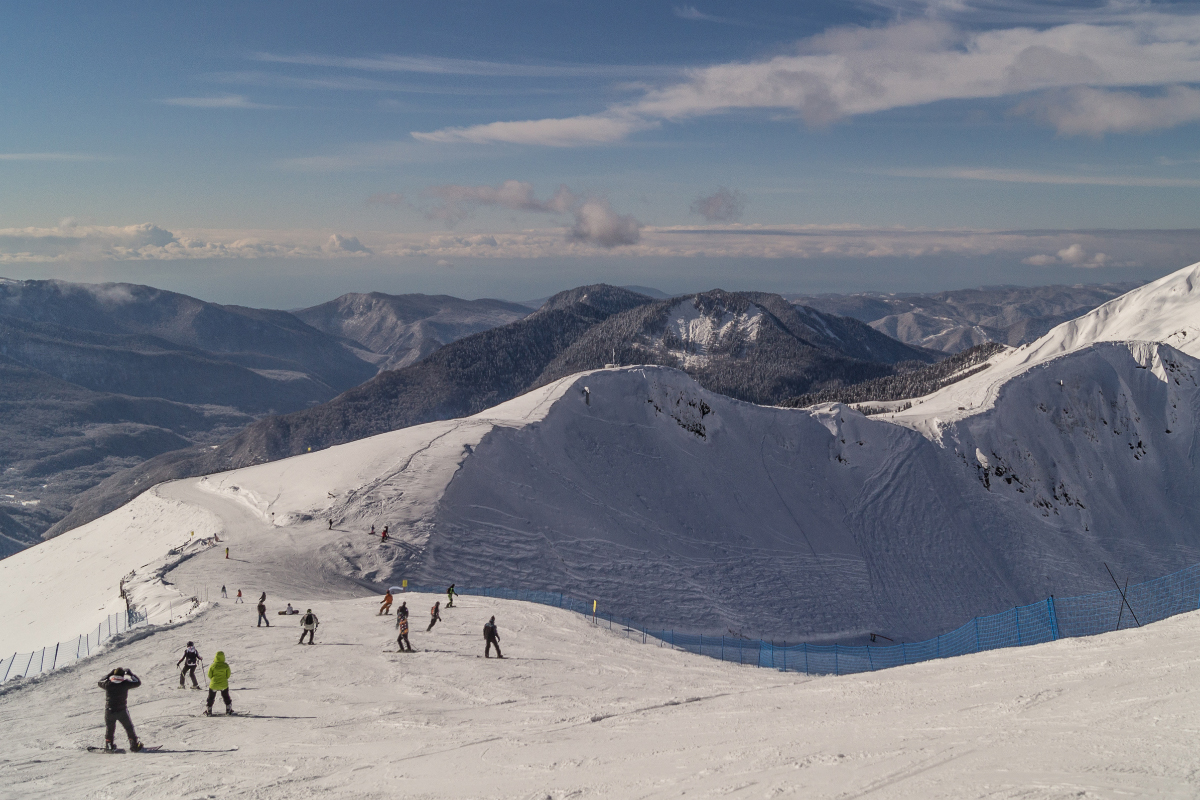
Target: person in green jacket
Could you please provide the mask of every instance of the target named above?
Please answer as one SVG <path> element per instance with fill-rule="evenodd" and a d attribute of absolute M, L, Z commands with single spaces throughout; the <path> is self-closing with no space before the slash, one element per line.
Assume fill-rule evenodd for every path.
<path fill-rule="evenodd" d="M 209 667 L 207 674 L 209 681 L 209 689 L 206 709 L 204 713 L 207 716 L 212 716 L 212 709 L 217 692 L 220 692 L 226 707 L 226 714 L 231 716 L 235 713 L 232 708 L 231 698 L 229 692 L 229 679 L 231 671 L 225 660 L 225 655 L 223 651 L 219 651 L 215 654 L 213 663 Z"/>

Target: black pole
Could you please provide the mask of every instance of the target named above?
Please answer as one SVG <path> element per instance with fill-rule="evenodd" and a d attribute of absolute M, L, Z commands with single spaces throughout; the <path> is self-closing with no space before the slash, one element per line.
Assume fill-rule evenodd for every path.
<path fill-rule="evenodd" d="M 1135 613 L 1131 607 L 1124 592 L 1115 579 L 1115 578 L 1105 562 L 1104 565 L 1114 583 L 1115 586 L 1120 594 L 1125 607 L 1128 607 L 1138 627 L 1140 627 L 1140 622 L 1137 618 Z"/>
<path fill-rule="evenodd" d="M 1124 608 L 1123 604 L 1119 607 L 1120 609 L 1116 629 L 1119 630 L 1123 614 Z M 1128 583 L 1128 577 L 1124 587 L 1121 591 L 1123 596 L 1127 589 Z"/>

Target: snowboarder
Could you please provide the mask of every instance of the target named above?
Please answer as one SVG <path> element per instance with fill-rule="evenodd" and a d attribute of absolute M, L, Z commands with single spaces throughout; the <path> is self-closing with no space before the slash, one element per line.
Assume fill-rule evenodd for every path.
<path fill-rule="evenodd" d="M 426 632 L 431 630 L 437 622 L 441 620 L 440 613 L 440 601 L 437 601 L 431 609 L 431 620 Z"/>
<path fill-rule="evenodd" d="M 255 627 L 260 627 L 265 622 L 269 628 L 270 624 L 266 616 L 266 606 L 264 600 L 260 600 L 257 606 L 258 616 L 258 623 Z"/>
<path fill-rule="evenodd" d="M 381 545 L 388 540 L 389 536 L 388 532 L 386 527 L 381 533 Z"/>
<path fill-rule="evenodd" d="M 452 583 L 447 590 L 448 601 L 447 608 L 453 607 L 453 601 L 456 594 L 455 588 L 455 584 Z"/>
<path fill-rule="evenodd" d="M 386 540 L 388 538 L 389 534 L 389 529 L 388 525 L 385 525 L 382 531 L 382 538 Z"/>
<path fill-rule="evenodd" d="M 397 621 L 398 636 L 397 641 L 398 647 L 401 652 L 406 651 L 413 652 L 409 638 L 409 626 L 407 614 L 401 616 L 398 610 Z"/>
<path fill-rule="evenodd" d="M 98 682 L 98 686 L 106 691 L 105 716 L 105 738 L 104 751 L 110 752 L 116 749 L 113 743 L 115 727 L 118 722 L 122 725 L 129 740 L 130 750 L 136 752 L 142 749 L 143 745 L 137 737 L 127 707 L 127 696 L 129 691 L 141 685 L 140 679 L 129 670 L 118 667 Z"/>
<path fill-rule="evenodd" d="M 294 615 L 299 614 L 299 611 L 293 608 L 289 602 L 285 610 L 279 613 L 286 615 Z"/>
<path fill-rule="evenodd" d="M 389 589 L 386 593 L 381 605 L 380 609 L 377 615 L 385 615 L 390 614 L 390 610 L 393 600 L 393 596 Z"/>
<path fill-rule="evenodd" d="M 490 658 L 490 650 L 492 646 L 495 646 L 498 658 L 504 658 L 501 652 L 500 645 L 500 639 L 497 627 L 495 623 L 495 616 L 492 616 L 489 621 L 484 627 L 483 632 L 485 640 L 485 657 Z"/>
<path fill-rule="evenodd" d="M 312 613 L 311 609 L 308 609 L 302 619 L 302 634 L 298 643 L 303 645 L 306 634 L 309 638 L 309 645 L 314 644 L 315 629 L 319 626 L 319 621 L 316 615 Z"/>
<path fill-rule="evenodd" d="M 219 691 L 225 704 L 227 715 L 234 715 L 229 689 L 229 679 L 231 671 L 225 660 L 225 655 L 223 651 L 217 651 L 207 673 L 209 680 L 209 688 L 204 716 L 212 716 L 212 708 L 217 694 Z"/>
<path fill-rule="evenodd" d="M 370 535 L 375 536 L 376 534 L 375 527 L 372 523 L 370 530 Z"/>
<path fill-rule="evenodd" d="M 402 601 L 401 606 L 397 610 L 397 614 L 398 622 L 400 618 L 407 620 L 409 615 L 409 611 L 407 608 L 406 601 Z"/>
<path fill-rule="evenodd" d="M 192 684 L 194 689 L 200 689 L 195 673 L 197 667 L 201 661 L 201 657 L 193 642 L 189 641 L 182 657 L 177 663 L 177 668 L 182 664 L 183 668 L 180 674 L 180 689 L 185 688 L 185 676 L 190 674 Z"/>
<path fill-rule="evenodd" d="M 221 590 L 221 594 L 222 598 L 228 598 L 226 586 L 222 584 Z"/>
<path fill-rule="evenodd" d="M 333 529 L 333 521 L 331 517 L 328 521 L 328 529 L 331 530 Z"/>
<path fill-rule="evenodd" d="M 242 592 L 240 589 L 238 589 L 235 601 L 235 603 L 244 603 Z"/>
<path fill-rule="evenodd" d="M 229 547 L 225 547 L 225 559 L 229 559 Z"/>

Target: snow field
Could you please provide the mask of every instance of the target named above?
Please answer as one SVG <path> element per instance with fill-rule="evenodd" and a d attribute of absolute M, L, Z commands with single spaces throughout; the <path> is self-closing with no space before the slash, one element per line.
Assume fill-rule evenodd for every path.
<path fill-rule="evenodd" d="M 11 797 L 333 798 L 758 797 L 1193 797 L 1200 788 L 1200 757 L 1194 747 L 1200 704 L 1200 615 L 1183 615 L 1143 629 L 982 654 L 842 678 L 813 678 L 733 665 L 623 638 L 570 612 L 512 601 L 463 596 L 430 633 L 424 631 L 435 595 L 401 595 L 412 611 L 413 654 L 395 653 L 394 616 L 377 617 L 378 598 L 302 601 L 322 618 L 316 646 L 299 646 L 299 618 L 271 615 L 273 628 L 256 628 L 254 607 L 223 603 L 183 625 L 154 631 L 92 660 L 0 692 L 0 722 L 8 733 L 0 758 L 0 779 Z M 161 753 L 95 756 L 82 749 L 101 740 L 103 695 L 94 682 L 115 665 L 132 667 L 146 683 L 131 695 L 131 714 L 145 742 L 164 745 Z M 208 661 L 222 648 L 233 670 L 230 686 L 239 717 L 202 718 L 204 693 L 179 689 L 175 662 L 190 638 Z M 507 659 L 482 659 L 482 624 L 496 614 Z"/>

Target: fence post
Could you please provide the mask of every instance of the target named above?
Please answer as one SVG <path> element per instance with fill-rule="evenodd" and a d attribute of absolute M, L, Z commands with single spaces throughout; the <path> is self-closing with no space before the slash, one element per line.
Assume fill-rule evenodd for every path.
<path fill-rule="evenodd" d="M 762 667 L 762 648 L 764 643 L 760 638 L 759 643 L 759 649 L 757 662 L 757 666 Z"/>
<path fill-rule="evenodd" d="M 979 617 L 978 616 L 974 618 L 974 625 L 976 645 L 976 652 L 979 652 L 980 650 L 979 621 Z"/>
<path fill-rule="evenodd" d="M 703 656 L 703 636 L 701 633 L 699 636 L 699 649 L 698 654 Z"/>
<path fill-rule="evenodd" d="M 1019 607 L 1014 607 L 1015 621 L 1016 630 L 1018 641 L 1018 646 L 1022 646 L 1022 640 L 1020 627 L 1019 612 Z"/>
<path fill-rule="evenodd" d="M 935 657 L 940 658 L 940 641 L 941 635 L 938 635 L 936 639 L 936 652 Z"/>
<path fill-rule="evenodd" d="M 784 644 L 783 655 L 783 671 L 787 671 L 787 647 L 786 640 Z"/>
<path fill-rule="evenodd" d="M 5 672 L 4 678 L 0 679 L 0 683 L 6 681 L 9 674 L 17 656 L 15 651 Z"/>
<path fill-rule="evenodd" d="M 840 675 L 840 669 L 838 655 L 838 646 L 835 642 L 834 648 L 835 662 L 835 675 Z"/>
<path fill-rule="evenodd" d="M 873 663 L 873 658 L 870 652 L 871 647 L 867 646 L 867 652 L 868 656 L 869 666 L 872 672 L 874 670 Z"/>
<path fill-rule="evenodd" d="M 723 634 L 721 638 L 721 643 L 720 660 L 724 661 L 724 638 Z"/>
<path fill-rule="evenodd" d="M 59 649 L 61 643 L 57 643 L 52 662 L 52 666 L 51 670 L 53 671 L 56 667 L 57 656 Z"/>
<path fill-rule="evenodd" d="M 902 652 L 902 659 L 904 664 L 908 664 L 907 659 L 906 648 L 905 643 L 901 642 Z"/>
<path fill-rule="evenodd" d="M 1059 637 L 1059 632 L 1053 595 L 1051 595 L 1047 601 L 1051 625 L 1051 630 L 1052 640 L 1056 641 Z"/>
<path fill-rule="evenodd" d="M 82 645 L 82 640 L 83 638 L 81 634 L 77 642 L 77 647 L 76 660 L 80 659 L 80 652 Z"/>
<path fill-rule="evenodd" d="M 806 642 L 802 644 L 804 654 L 805 664 L 805 674 L 808 675 L 810 674 L 809 669 L 809 664 L 807 650 L 807 644 Z"/>
<path fill-rule="evenodd" d="M 31 666 L 33 656 L 36 654 L 36 651 L 30 653 L 30 657 L 27 663 L 27 666 L 23 672 L 23 677 L 27 677 L 29 673 Z"/>

